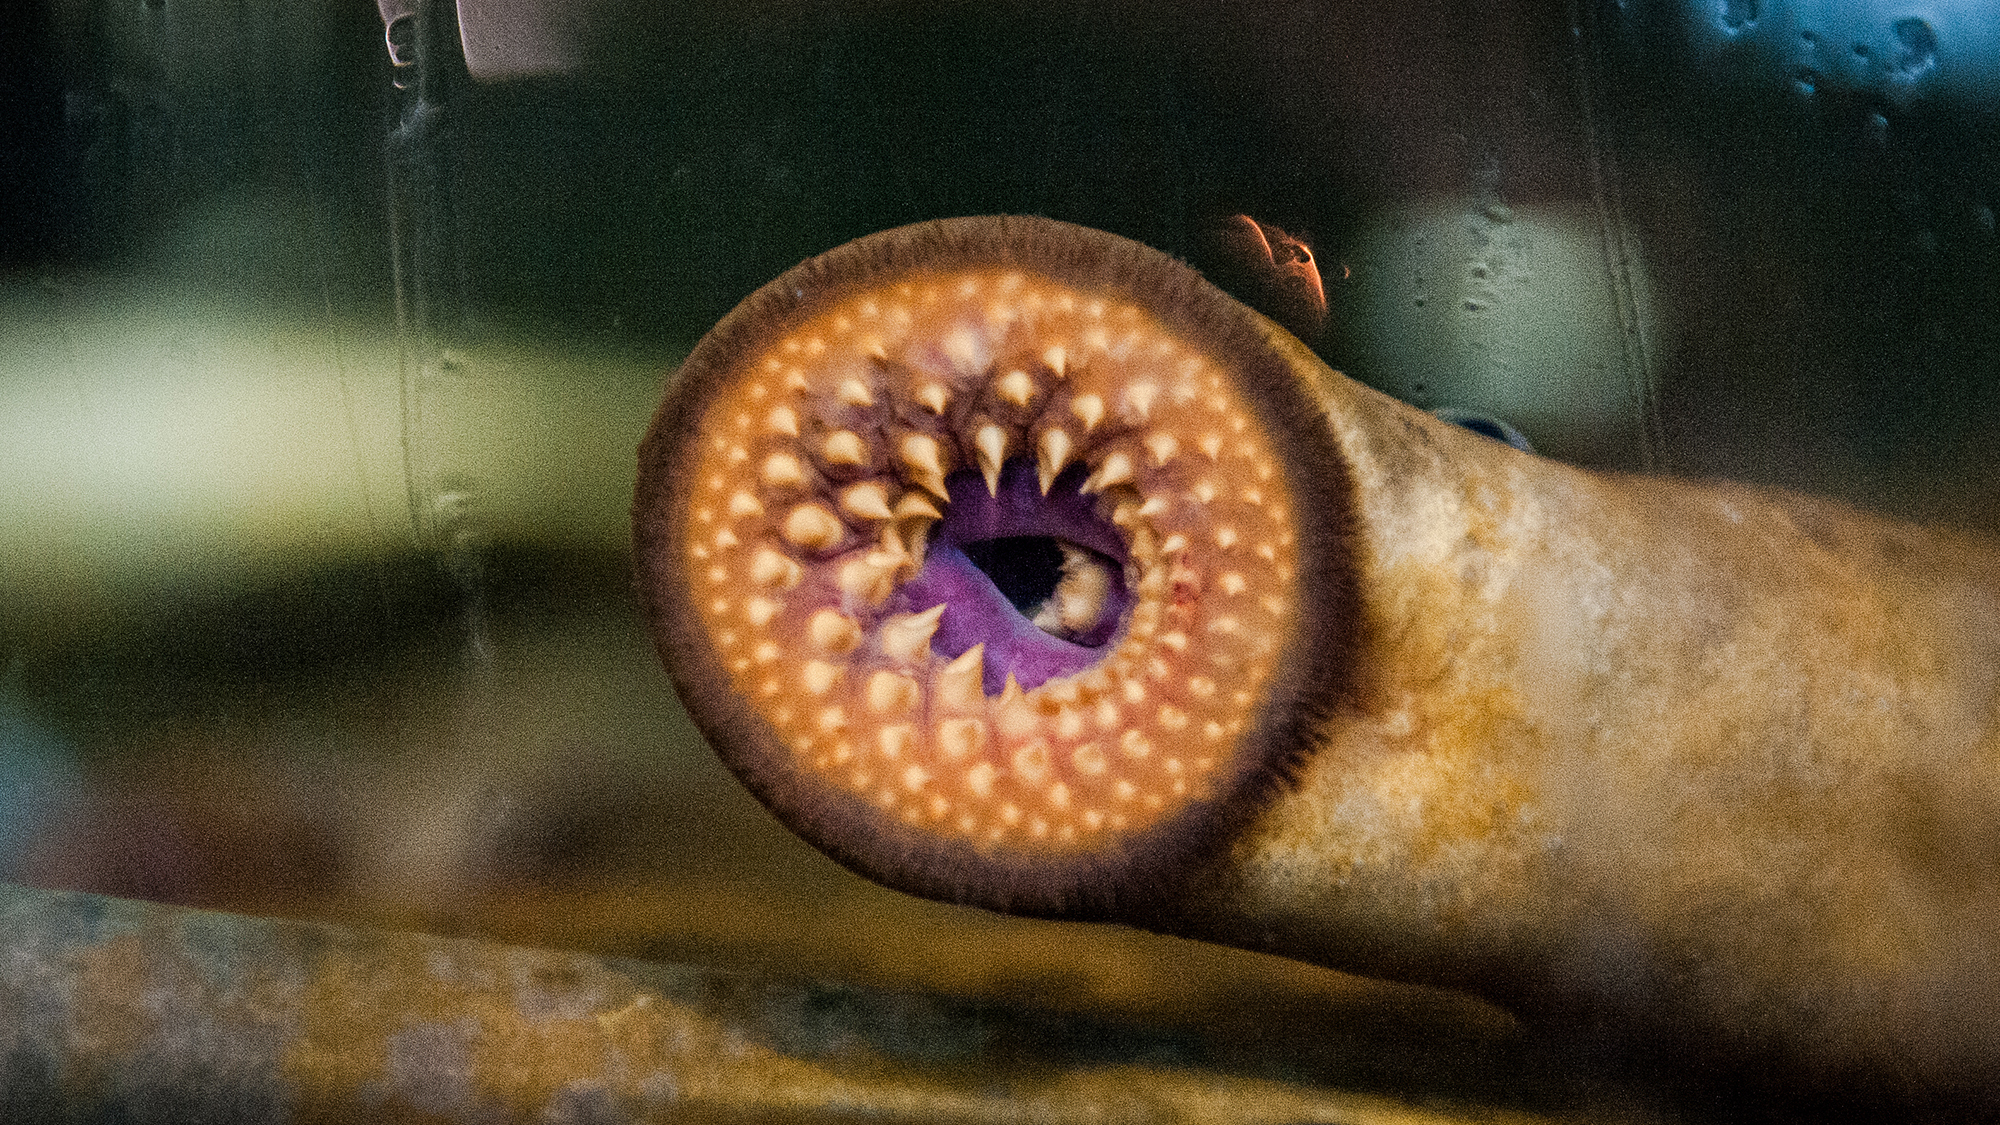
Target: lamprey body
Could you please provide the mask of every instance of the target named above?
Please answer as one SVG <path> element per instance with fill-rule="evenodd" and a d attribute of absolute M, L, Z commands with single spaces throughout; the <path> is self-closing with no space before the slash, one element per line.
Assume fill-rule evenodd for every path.
<path fill-rule="evenodd" d="M 868 237 L 803 264 L 750 297 L 699 345 L 673 384 L 642 450 L 635 516 L 641 592 L 661 652 L 686 702 L 717 750 L 786 824 L 857 871 L 915 893 L 1015 912 L 1120 921 L 1389 977 L 1462 987 L 1537 1014 L 1735 1065 L 1898 1100 L 2000 1108 L 2000 779 L 2000 549 L 1988 538 L 1916 528 L 1778 491 L 1586 472 L 1488 441 L 1360 386 L 1172 259 L 1117 237 L 1045 220 L 1012 217 L 939 221 Z"/>

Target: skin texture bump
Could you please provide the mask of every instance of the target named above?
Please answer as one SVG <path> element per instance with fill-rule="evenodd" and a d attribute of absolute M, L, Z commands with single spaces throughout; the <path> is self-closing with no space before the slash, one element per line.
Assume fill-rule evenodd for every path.
<path fill-rule="evenodd" d="M 804 264 L 753 295 L 702 341 L 672 385 L 642 449 L 634 517 L 640 588 L 660 652 L 698 724 L 747 785 L 801 835 L 867 876 L 927 896 L 1021 913 L 1118 921 L 1394 978 L 1468 989 L 1540 1017 L 1802 1088 L 1853 1091 L 1894 1104 L 2000 1109 L 2000 695 L 2000 547 L 1986 539 L 1903 526 L 1779 491 L 1587 473 L 1486 440 L 1359 386 L 1173 260 L 1113 235 L 1012 216 L 921 224 L 860 240 Z"/>

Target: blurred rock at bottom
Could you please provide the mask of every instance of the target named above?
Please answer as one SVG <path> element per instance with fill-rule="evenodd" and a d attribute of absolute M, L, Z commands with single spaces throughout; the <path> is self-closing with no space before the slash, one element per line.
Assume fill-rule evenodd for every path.
<path fill-rule="evenodd" d="M 1542 1119 L 1488 1108 L 1411 1104 L 1218 1067 L 1193 1037 L 1000 1006 L 687 966 L 659 965 L 463 940 L 261 919 L 79 894 L 0 886 L 0 1119 L 8 1121 L 236 1122 L 331 1121 L 984 1121 L 1525 1122 Z"/>

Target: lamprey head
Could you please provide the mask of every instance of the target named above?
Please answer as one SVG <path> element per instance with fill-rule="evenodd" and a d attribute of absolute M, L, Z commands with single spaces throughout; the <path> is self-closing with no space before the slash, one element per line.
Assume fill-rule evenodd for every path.
<path fill-rule="evenodd" d="M 1109 234 L 1042 219 L 1007 217 L 935 221 L 864 238 L 802 264 L 749 297 L 698 345 L 672 384 L 642 449 L 634 517 L 641 589 L 655 638 L 689 710 L 728 765 L 796 832 L 863 874 L 919 894 L 1027 913 L 1100 915 L 1158 892 L 1212 851 L 1296 767 L 1321 708 L 1338 698 L 1355 615 L 1349 598 L 1350 498 L 1346 473 L 1312 389 L 1273 342 L 1277 329 L 1165 255 Z"/>

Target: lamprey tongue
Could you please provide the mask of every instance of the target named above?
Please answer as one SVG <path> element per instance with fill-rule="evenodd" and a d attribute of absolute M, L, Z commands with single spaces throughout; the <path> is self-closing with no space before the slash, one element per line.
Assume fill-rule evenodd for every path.
<path fill-rule="evenodd" d="M 637 513 L 644 590 L 666 658 L 696 719 L 731 766 L 797 832 L 864 872 L 935 895 L 1023 910 L 1072 910 L 1130 893 L 1127 882 L 1184 864 L 1301 754 L 1300 685 L 1334 686 L 1343 624 L 1339 554 L 1302 564 L 1301 541 L 1338 541 L 1347 518 L 1344 481 L 1308 393 L 1269 344 L 1260 321 L 1173 260 L 1119 238 L 1044 220 L 987 218 L 922 225 L 865 239 L 809 262 L 754 295 L 696 348 L 669 394 L 644 449 Z M 1306 610 L 1324 624 L 1309 646 L 1295 635 Z M 1315 466 L 1303 494 L 1295 466 Z"/>
<path fill-rule="evenodd" d="M 1035 689 L 1049 680 L 1085 671 L 1110 654 L 1103 648 L 1123 632 L 1133 602 L 1122 572 L 1129 561 L 1119 529 L 1097 516 L 1095 502 L 1077 489 L 1088 473 L 1081 464 L 1057 474 L 1046 494 L 1038 487 L 1036 467 L 1023 459 L 1004 464 L 996 492 L 989 494 L 977 473 L 960 471 L 947 479 L 950 500 L 920 570 L 895 597 L 903 608 L 946 605 L 932 646 L 943 658 L 958 658 L 975 646 L 983 646 L 982 688 L 989 697 L 1001 695 L 1010 676 L 1021 689 Z"/>

